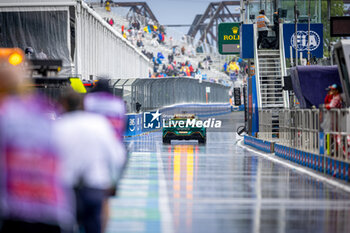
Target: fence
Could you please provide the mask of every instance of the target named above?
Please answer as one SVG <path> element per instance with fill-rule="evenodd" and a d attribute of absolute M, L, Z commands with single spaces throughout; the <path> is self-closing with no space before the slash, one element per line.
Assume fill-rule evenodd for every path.
<path fill-rule="evenodd" d="M 332 109 L 328 111 L 323 111 L 321 116 L 322 120 L 321 127 L 324 132 L 325 140 L 325 154 L 334 158 L 341 161 L 345 161 L 350 162 L 350 109 Z"/>
<path fill-rule="evenodd" d="M 322 109 L 306 109 L 284 110 L 279 110 L 278 127 L 278 144 L 303 151 L 315 154 L 321 154 L 339 161 L 350 162 L 350 109 L 333 109 L 329 110 L 320 108 Z M 261 110 L 259 113 L 259 138 L 266 140 L 273 140 L 275 132 L 274 133 L 273 114 L 273 110 Z"/>
<path fill-rule="evenodd" d="M 275 117 L 278 112 L 278 110 L 259 110 L 259 130 L 258 137 L 265 140 L 272 140 L 277 138 L 278 136 L 278 132 L 279 128 L 278 121 Z"/>
<path fill-rule="evenodd" d="M 135 106 L 137 102 L 141 104 L 143 111 L 162 108 L 162 107 L 182 103 L 227 103 L 229 99 L 229 87 L 220 84 L 207 82 L 201 82 L 197 79 L 191 78 L 163 78 L 159 79 L 120 79 L 113 83 L 114 91 L 116 92 L 121 90 L 124 99 L 127 103 L 128 112 L 136 112 Z"/>
<path fill-rule="evenodd" d="M 320 146 L 319 139 L 319 126 L 320 128 L 319 119 L 319 109 L 297 109 L 295 110 L 281 110 L 279 113 L 279 143 L 286 146 L 305 151 L 312 153 L 319 153 Z"/>

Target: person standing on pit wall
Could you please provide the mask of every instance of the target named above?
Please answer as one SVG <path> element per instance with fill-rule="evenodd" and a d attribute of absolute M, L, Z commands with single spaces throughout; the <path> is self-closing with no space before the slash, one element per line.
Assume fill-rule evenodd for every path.
<path fill-rule="evenodd" d="M 258 35 L 257 48 L 259 49 L 261 44 L 265 37 L 266 39 L 268 35 L 268 27 L 267 27 L 270 23 L 269 19 L 265 16 L 265 12 L 264 10 L 260 10 L 259 12 L 259 16 L 256 18 L 256 22 L 258 30 Z"/>
<path fill-rule="evenodd" d="M 74 200 L 72 191 L 62 177 L 62 159 L 58 151 L 59 147 L 54 135 L 54 123 L 45 115 L 48 111 L 52 110 L 42 96 L 36 96 L 29 90 L 30 74 L 24 53 L 19 49 L 10 49 L 0 48 L 0 233 L 56 233 L 73 232 L 74 218 Z"/>

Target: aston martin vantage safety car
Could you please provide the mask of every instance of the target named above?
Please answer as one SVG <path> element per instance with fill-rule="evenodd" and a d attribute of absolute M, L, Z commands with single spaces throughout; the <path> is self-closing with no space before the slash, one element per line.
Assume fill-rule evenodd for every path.
<path fill-rule="evenodd" d="M 163 125 L 163 143 L 169 143 L 173 140 L 198 140 L 198 143 L 202 143 L 202 144 L 206 143 L 206 128 L 199 124 L 196 124 L 198 120 L 195 115 L 191 114 L 179 114 L 170 119 L 165 121 Z"/>

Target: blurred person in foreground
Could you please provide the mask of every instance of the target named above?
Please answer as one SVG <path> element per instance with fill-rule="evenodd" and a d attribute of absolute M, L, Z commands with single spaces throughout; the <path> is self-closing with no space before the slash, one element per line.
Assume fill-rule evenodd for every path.
<path fill-rule="evenodd" d="M 116 182 L 119 177 L 120 171 L 124 165 L 125 161 L 125 150 L 123 144 L 117 139 L 112 127 L 106 118 L 97 114 L 83 111 L 83 107 L 82 96 L 72 90 L 68 90 L 61 100 L 61 104 L 66 112 L 56 124 L 56 134 L 60 143 L 61 152 L 64 157 L 65 174 L 65 180 L 75 189 L 77 205 L 77 217 L 80 227 L 86 233 L 99 233 L 104 231 L 108 217 L 108 197 L 115 191 Z"/>
<path fill-rule="evenodd" d="M 109 87 L 109 79 L 101 79 L 96 81 L 93 88 L 90 93 L 86 94 L 84 98 L 84 109 L 89 112 L 100 114 L 106 117 L 114 128 L 115 134 L 119 141 L 122 141 L 124 134 L 126 123 L 126 117 L 125 119 L 126 109 L 125 102 L 120 98 L 113 95 Z"/>
<path fill-rule="evenodd" d="M 0 233 L 49 233 L 72 232 L 74 221 L 74 207 L 72 194 L 63 181 L 61 176 L 62 172 L 61 161 L 53 132 L 53 122 L 45 114 L 49 107 L 43 98 L 39 97 L 28 91 L 29 72 L 23 51 L 19 49 L 0 49 Z"/>

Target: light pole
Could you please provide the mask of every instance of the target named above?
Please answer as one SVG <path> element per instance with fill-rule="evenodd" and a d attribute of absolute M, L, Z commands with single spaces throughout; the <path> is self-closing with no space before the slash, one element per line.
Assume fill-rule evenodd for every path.
<path fill-rule="evenodd" d="M 294 39 L 295 46 L 295 66 L 299 65 L 298 64 L 298 47 L 297 49 L 298 45 L 297 40 L 298 39 L 297 34 L 297 25 L 298 21 L 297 4 L 297 0 L 294 0 L 294 8 L 295 24 L 295 41 Z"/>
<path fill-rule="evenodd" d="M 307 49 L 308 59 L 307 64 L 310 65 L 311 54 L 310 53 L 310 35 L 311 19 L 311 0 L 307 1 L 309 2 L 308 9 L 308 42 Z"/>

